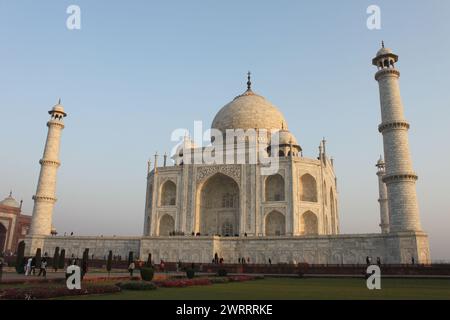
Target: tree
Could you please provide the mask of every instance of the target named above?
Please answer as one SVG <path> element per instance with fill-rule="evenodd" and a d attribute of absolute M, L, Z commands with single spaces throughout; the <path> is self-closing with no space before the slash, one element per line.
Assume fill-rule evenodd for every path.
<path fill-rule="evenodd" d="M 52 263 L 54 271 L 56 272 L 58 270 L 59 258 L 59 247 L 56 247 L 55 249 Z"/>
<path fill-rule="evenodd" d="M 150 253 L 149 252 L 148 257 L 146 265 L 147 267 L 151 267 L 152 265 L 152 254 Z"/>
<path fill-rule="evenodd" d="M 128 261 L 128 266 L 134 259 L 133 251 L 131 251 L 129 252 Z"/>
<path fill-rule="evenodd" d="M 65 265 L 65 249 L 62 249 L 60 254 L 59 257 L 58 266 L 60 269 L 64 269 Z"/>
<path fill-rule="evenodd" d="M 24 241 L 20 241 L 18 245 L 16 261 L 15 267 L 17 273 L 22 274 L 25 272 L 24 267 L 24 259 L 25 243 Z"/>
<path fill-rule="evenodd" d="M 112 260 L 113 256 L 112 251 L 109 251 L 107 262 L 106 268 L 107 268 L 108 275 L 109 277 L 112 267 Z"/>
<path fill-rule="evenodd" d="M 88 269 L 89 251 L 89 250 L 90 249 L 86 248 L 83 254 L 81 269 L 81 277 L 84 278 L 84 275 L 87 273 Z"/>
<path fill-rule="evenodd" d="M 41 248 L 39 248 L 36 250 L 35 259 L 35 266 L 36 268 L 40 268 L 41 263 L 42 259 Z"/>

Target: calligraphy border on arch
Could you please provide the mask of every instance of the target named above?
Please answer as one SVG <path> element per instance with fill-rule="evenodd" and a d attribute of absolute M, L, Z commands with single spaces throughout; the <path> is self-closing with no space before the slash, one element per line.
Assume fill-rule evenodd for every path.
<path fill-rule="evenodd" d="M 216 165 L 212 166 L 205 166 L 197 168 L 196 181 L 197 185 L 203 182 L 213 175 L 217 173 L 221 173 L 231 178 L 239 185 L 241 185 L 241 169 L 239 165 Z"/>

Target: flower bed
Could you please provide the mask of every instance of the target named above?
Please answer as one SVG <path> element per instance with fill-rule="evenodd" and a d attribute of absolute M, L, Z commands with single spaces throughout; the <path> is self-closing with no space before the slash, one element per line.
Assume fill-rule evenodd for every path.
<path fill-rule="evenodd" d="M 175 278 L 167 280 L 161 281 L 154 281 L 155 285 L 158 287 L 172 288 L 194 286 L 206 285 L 217 284 L 232 282 L 238 282 L 249 281 L 253 280 L 264 279 L 264 276 L 240 275 L 234 275 L 236 276 L 220 277 L 201 278 L 189 279 L 184 278 L 182 279 L 175 279 Z"/>
<path fill-rule="evenodd" d="M 178 279 L 162 281 L 158 281 L 154 282 L 156 286 L 161 287 L 171 288 L 178 287 L 199 286 L 202 285 L 210 285 L 213 283 L 207 278 L 199 278 L 195 279 Z"/>
<path fill-rule="evenodd" d="M 239 282 L 255 280 L 264 279 L 264 277 L 262 276 L 244 275 L 236 275 L 234 276 L 230 276 L 226 277 L 228 278 L 230 282 Z"/>
<path fill-rule="evenodd" d="M 54 283 L 56 284 L 65 283 L 65 278 L 34 278 L 30 277 L 30 278 L 17 279 L 11 280 L 2 280 L 1 284 L 13 285 L 18 284 L 35 284 Z M 129 276 L 112 276 L 110 277 L 104 276 L 86 275 L 83 280 L 83 282 L 91 283 L 108 281 L 127 280 L 140 280 L 140 277 L 136 276 L 130 278 Z"/>
<path fill-rule="evenodd" d="M 70 290 L 65 287 L 49 287 L 13 288 L 9 288 L 0 290 L 0 300 L 23 300 L 46 299 L 61 297 L 65 296 L 86 295 L 95 294 L 114 293 L 122 291 L 118 286 L 110 285 L 98 285 L 92 286 L 86 286 L 86 287 L 79 290 Z"/>

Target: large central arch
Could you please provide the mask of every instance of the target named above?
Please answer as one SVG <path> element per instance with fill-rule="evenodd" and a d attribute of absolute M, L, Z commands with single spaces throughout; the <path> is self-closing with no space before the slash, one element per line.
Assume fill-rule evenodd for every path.
<path fill-rule="evenodd" d="M 232 236 L 239 233 L 240 204 L 239 197 L 239 187 L 233 179 L 221 173 L 217 173 L 206 181 L 201 188 L 199 199 L 199 232 L 203 235 L 215 235 Z"/>

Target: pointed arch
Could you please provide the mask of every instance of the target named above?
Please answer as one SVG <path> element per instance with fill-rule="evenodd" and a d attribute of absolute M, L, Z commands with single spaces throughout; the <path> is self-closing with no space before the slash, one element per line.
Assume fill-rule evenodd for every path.
<path fill-rule="evenodd" d="M 173 232 L 175 231 L 175 222 L 172 216 L 166 214 L 162 216 L 159 223 L 159 236 L 168 236 Z"/>
<path fill-rule="evenodd" d="M 160 203 L 161 206 L 175 206 L 176 204 L 176 186 L 174 182 L 170 180 L 167 180 L 162 186 L 161 190 Z"/>
<path fill-rule="evenodd" d="M 311 211 L 306 211 L 306 212 L 302 214 L 300 221 L 301 221 L 300 229 L 302 234 L 305 235 L 317 235 L 318 233 L 318 220 L 316 214 Z"/>
<path fill-rule="evenodd" d="M 285 182 L 283 177 L 279 174 L 275 174 L 275 175 L 268 176 L 265 180 L 265 201 L 285 201 Z"/>
<path fill-rule="evenodd" d="M 268 236 L 280 236 L 285 235 L 285 227 L 286 229 L 285 217 L 283 214 L 278 211 L 274 210 L 267 214 L 265 220 L 265 235 Z"/>
<path fill-rule="evenodd" d="M 239 232 L 239 217 L 240 207 L 239 186 L 233 178 L 221 173 L 216 173 L 205 181 L 199 190 L 197 198 L 197 216 L 198 222 L 196 226 L 196 232 L 199 232 L 203 235 L 214 235 L 219 234 L 224 236 L 238 234 Z"/>
<path fill-rule="evenodd" d="M 312 175 L 308 174 L 304 174 L 301 178 L 301 200 L 304 201 L 313 202 L 317 202 L 317 185 L 316 180 Z"/>

